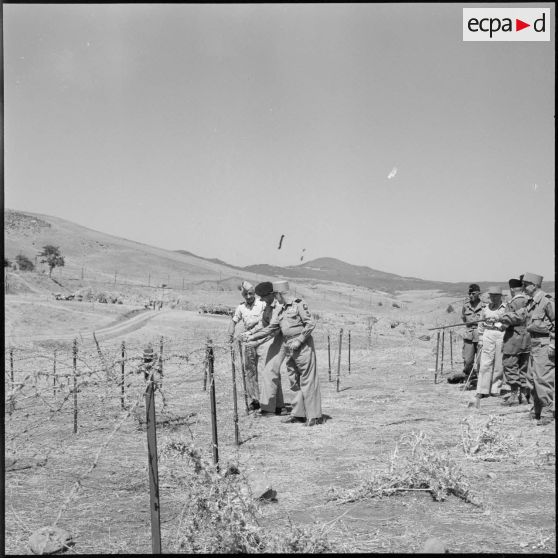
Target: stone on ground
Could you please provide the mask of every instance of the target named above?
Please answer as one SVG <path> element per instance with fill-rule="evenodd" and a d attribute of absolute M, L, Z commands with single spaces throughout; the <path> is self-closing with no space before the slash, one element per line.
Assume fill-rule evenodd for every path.
<path fill-rule="evenodd" d="M 54 554 L 54 553 L 67 550 L 73 543 L 71 534 L 66 530 L 56 527 L 47 526 L 39 529 L 32 534 L 29 540 L 29 544 L 31 551 L 35 554 Z"/>

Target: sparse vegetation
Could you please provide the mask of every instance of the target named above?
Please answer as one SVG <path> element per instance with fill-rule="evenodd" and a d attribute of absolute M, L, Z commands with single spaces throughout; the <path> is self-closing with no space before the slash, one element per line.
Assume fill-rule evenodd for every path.
<path fill-rule="evenodd" d="M 330 490 L 330 500 L 336 500 L 342 503 L 354 502 L 362 499 L 393 495 L 399 493 L 407 491 L 428 491 L 436 501 L 443 501 L 452 494 L 476 506 L 482 505 L 472 494 L 464 474 L 455 460 L 446 453 L 440 453 L 435 449 L 422 432 L 417 433 L 413 432 L 408 435 L 402 436 L 390 457 L 386 471 L 378 474 L 373 474 L 371 478 L 364 481 L 354 489 L 340 491 L 334 488 Z"/>
<path fill-rule="evenodd" d="M 517 449 L 517 445 L 507 431 L 502 418 L 490 414 L 487 418 L 475 418 L 471 416 L 464 419 L 462 423 L 462 446 L 465 454 L 469 457 L 486 461 L 499 461 L 505 458 L 509 458 L 514 456 Z"/>
<path fill-rule="evenodd" d="M 35 267 L 32 261 L 26 256 L 22 254 L 18 254 L 15 259 L 17 265 L 20 271 L 32 271 L 36 268 Z"/>
<path fill-rule="evenodd" d="M 217 471 L 213 465 L 203 460 L 199 451 L 193 445 L 177 440 L 170 440 L 163 449 L 162 457 L 176 456 L 184 459 L 183 467 L 172 472 L 173 481 L 177 483 L 183 496 L 182 508 L 180 514 L 179 531 L 176 535 L 175 547 L 176 552 L 203 553 L 318 553 L 338 551 L 327 539 L 320 528 L 303 529 L 289 524 L 287 528 L 274 531 L 261 526 L 259 504 L 254 498 L 245 477 L 240 474 L 236 466 L 230 466 L 223 472 Z"/>
<path fill-rule="evenodd" d="M 13 266 L 12 265 L 12 262 L 8 259 L 5 256 L 4 258 L 4 268 Z"/>

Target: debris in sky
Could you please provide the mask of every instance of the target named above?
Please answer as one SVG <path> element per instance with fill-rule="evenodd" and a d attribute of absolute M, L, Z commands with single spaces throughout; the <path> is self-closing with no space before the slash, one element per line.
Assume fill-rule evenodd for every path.
<path fill-rule="evenodd" d="M 538 189 L 538 185 L 535 183 L 533 186 L 533 191 L 536 191 Z"/>
<path fill-rule="evenodd" d="M 303 247 L 302 252 L 300 257 L 300 261 L 303 261 L 304 257 L 304 252 L 307 250 L 304 248 Z"/>
<path fill-rule="evenodd" d="M 278 244 L 278 249 L 281 249 L 282 243 L 285 236 L 283 233 L 280 238 L 279 245 Z"/>
<path fill-rule="evenodd" d="M 389 179 L 390 179 L 394 178 L 397 173 L 397 167 L 394 167 L 390 172 L 387 177 Z"/>

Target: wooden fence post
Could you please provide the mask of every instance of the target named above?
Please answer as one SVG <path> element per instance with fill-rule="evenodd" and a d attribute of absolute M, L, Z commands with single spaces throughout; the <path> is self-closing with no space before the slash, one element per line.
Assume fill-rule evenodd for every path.
<path fill-rule="evenodd" d="M 125 409 L 125 354 L 126 356 L 125 349 L 125 341 L 122 341 L 121 350 L 122 359 L 121 364 L 121 409 Z"/>
<path fill-rule="evenodd" d="M 13 348 L 10 348 L 10 373 L 11 385 L 12 391 L 14 388 L 14 365 L 13 352 Z"/>
<path fill-rule="evenodd" d="M 348 334 L 348 372 L 350 375 L 351 371 L 351 332 L 349 329 Z"/>
<path fill-rule="evenodd" d="M 343 330 L 341 327 L 339 334 L 339 348 L 338 359 L 337 374 L 336 391 L 339 392 L 340 380 L 341 355 L 342 345 L 342 338 Z"/>
<path fill-rule="evenodd" d="M 153 378 L 154 370 L 155 369 L 151 368 L 151 373 L 147 378 L 147 382 L 145 394 L 148 454 L 148 465 L 150 488 L 150 504 L 152 547 L 152 554 L 161 554 L 160 508 L 159 501 L 159 483 L 158 474 L 157 451 L 156 426 L 155 399 L 155 382 Z M 144 352 L 144 356 L 149 353 L 150 345 Z M 145 365 L 149 363 L 144 360 Z"/>
<path fill-rule="evenodd" d="M 232 343 L 230 348 L 231 354 L 232 381 L 233 395 L 233 416 L 235 439 L 235 443 L 237 446 L 240 445 L 239 438 L 238 415 L 237 402 L 236 376 L 235 361 L 235 353 L 234 346 Z"/>
<path fill-rule="evenodd" d="M 442 330 L 441 341 L 442 339 L 441 354 L 440 374 L 441 377 L 443 375 L 444 359 L 445 338 L 445 330 Z"/>
<path fill-rule="evenodd" d="M 74 433 L 77 433 L 78 427 L 78 423 L 77 421 L 78 417 L 77 394 L 77 356 L 78 352 L 77 343 L 77 337 L 73 343 L 73 399 L 74 411 L 73 415 L 74 421 Z"/>
<path fill-rule="evenodd" d="M 434 382 L 436 385 L 437 381 L 438 365 L 439 351 L 440 335 L 440 331 L 437 331 L 437 335 L 436 354 L 436 362 L 435 367 Z"/>
<path fill-rule="evenodd" d="M 453 372 L 453 333 L 451 329 L 450 330 L 449 334 L 450 336 L 450 361 L 451 369 Z"/>
<path fill-rule="evenodd" d="M 203 386 L 202 390 L 205 391 L 207 390 L 207 379 L 208 375 L 209 357 L 209 348 L 207 344 L 206 346 L 206 352 L 204 362 L 204 371 L 203 382 Z"/>
<path fill-rule="evenodd" d="M 246 414 L 248 415 L 250 411 L 249 408 L 247 389 L 244 362 L 242 346 L 242 342 L 238 341 L 238 347 L 240 356 L 243 387 L 244 397 L 245 402 Z"/>
<path fill-rule="evenodd" d="M 56 395 L 57 391 L 57 387 L 56 366 L 56 358 L 57 354 L 56 349 L 54 349 L 53 358 L 53 393 L 55 397 Z"/>
<path fill-rule="evenodd" d="M 163 376 L 163 346 L 164 348 L 163 340 L 163 336 L 161 336 L 160 341 L 160 345 L 159 364 L 160 382 L 162 386 Z"/>
<path fill-rule="evenodd" d="M 330 337 L 329 333 L 327 337 L 328 345 L 328 381 L 330 382 L 332 381 L 331 374 L 331 354 L 330 341 Z"/>
<path fill-rule="evenodd" d="M 218 452 L 217 426 L 216 403 L 214 372 L 214 353 L 211 339 L 208 339 L 207 344 L 208 366 L 208 373 L 210 384 L 210 396 L 211 416 L 212 438 L 212 442 L 213 462 L 218 471 L 218 463 L 219 459 Z"/>

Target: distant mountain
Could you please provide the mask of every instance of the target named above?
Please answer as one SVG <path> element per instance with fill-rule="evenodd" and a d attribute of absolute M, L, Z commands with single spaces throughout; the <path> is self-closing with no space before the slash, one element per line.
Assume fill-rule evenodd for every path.
<path fill-rule="evenodd" d="M 381 271 L 365 266 L 356 266 L 335 258 L 323 257 L 295 266 L 280 267 L 263 264 L 247 266 L 242 269 L 246 271 L 269 277 L 280 276 L 292 279 L 309 279 L 348 283 L 357 286 L 388 292 L 411 290 L 436 290 L 460 296 L 467 292 L 469 282 L 446 282 L 425 280 L 414 277 L 407 277 Z M 503 282 L 480 282 L 479 285 L 483 291 L 491 285 L 499 285 L 504 289 L 508 289 L 508 284 Z M 543 284 L 548 292 L 554 292 L 554 281 Z"/>

